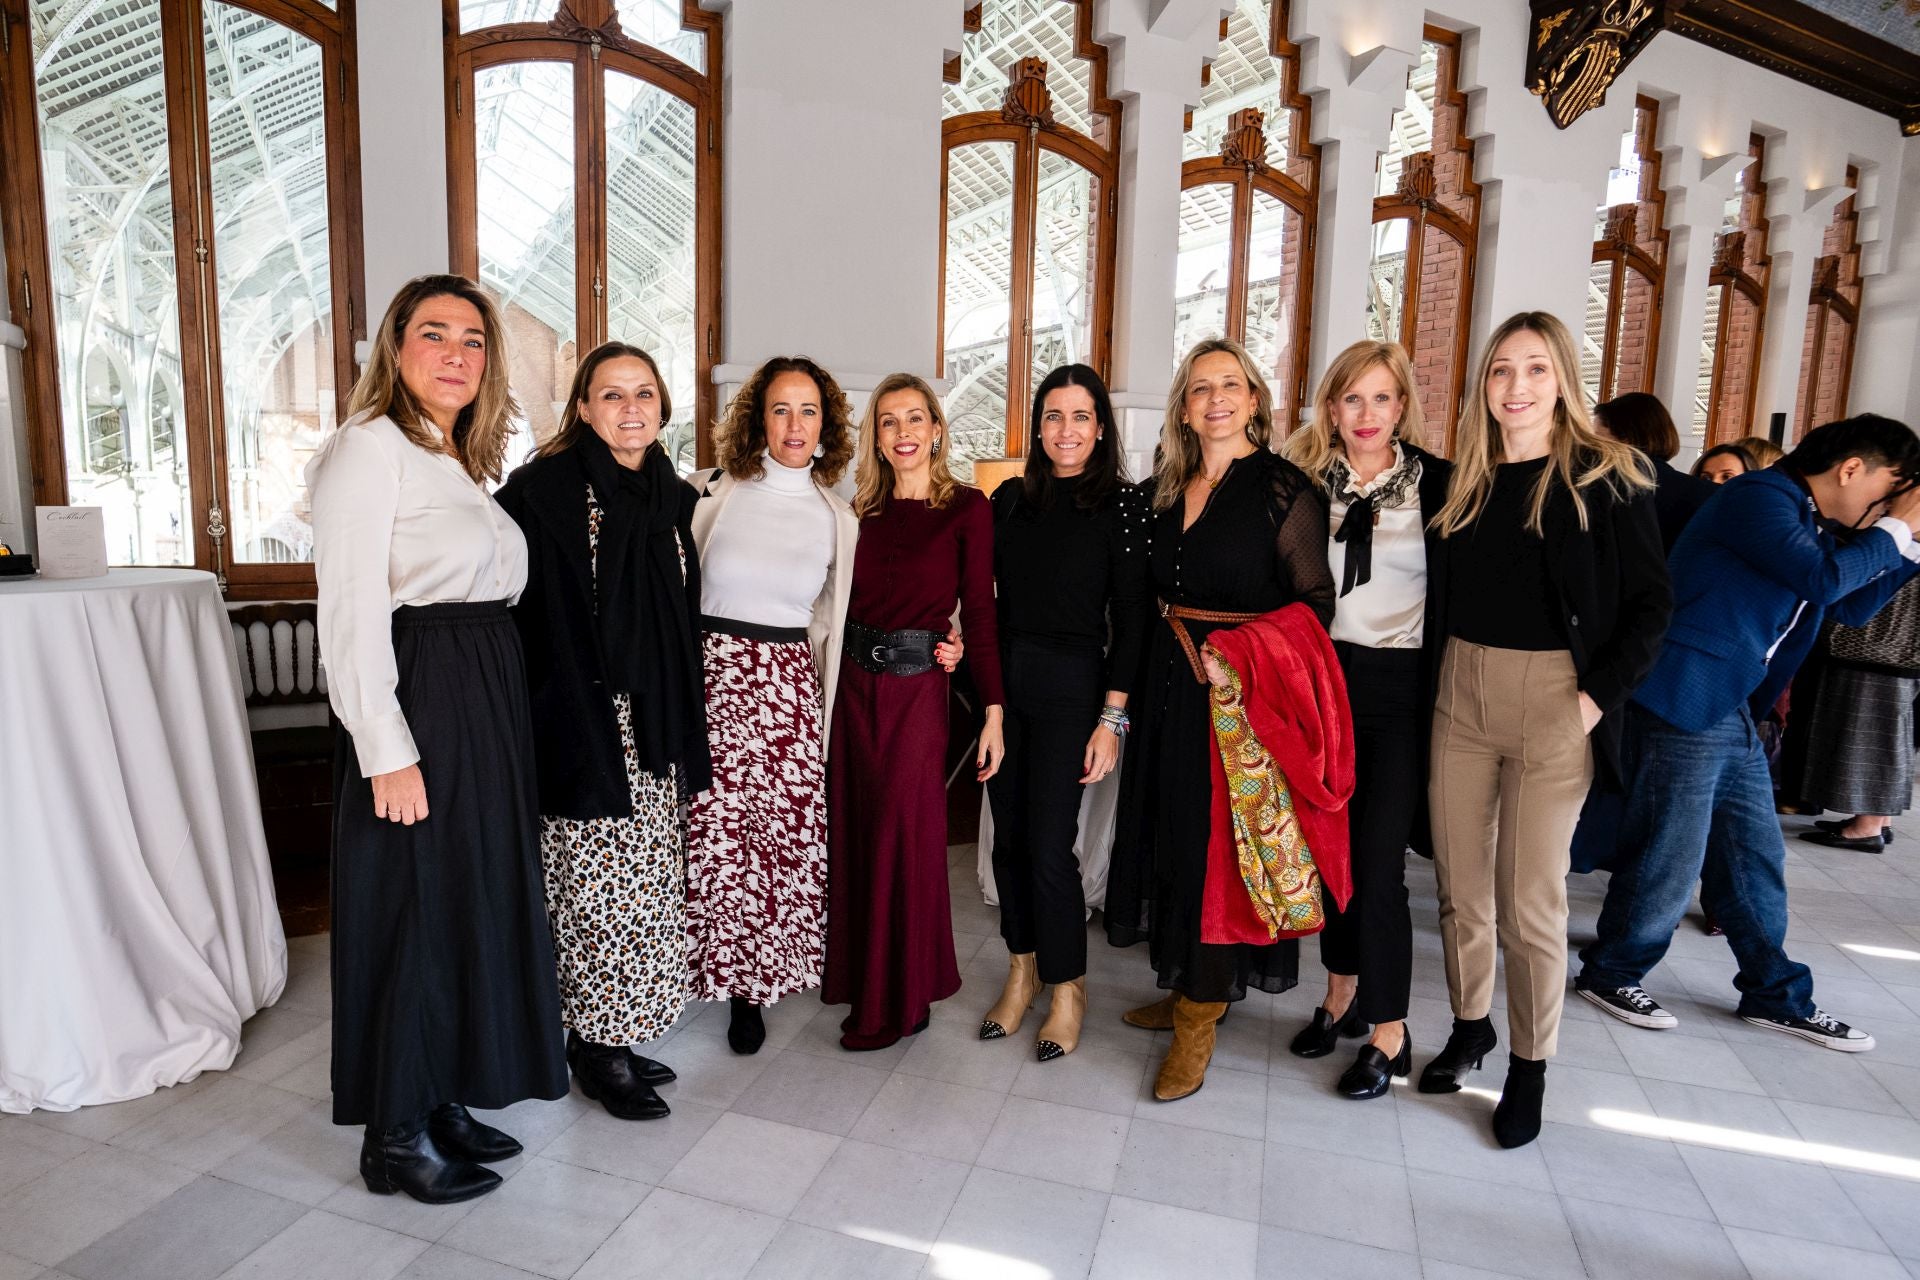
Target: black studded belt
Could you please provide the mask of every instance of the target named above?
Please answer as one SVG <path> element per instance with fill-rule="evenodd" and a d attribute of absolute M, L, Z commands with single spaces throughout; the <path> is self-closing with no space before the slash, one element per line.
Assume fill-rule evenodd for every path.
<path fill-rule="evenodd" d="M 845 633 L 845 652 L 862 669 L 871 673 L 904 676 L 921 674 L 935 667 L 934 646 L 944 638 L 944 633 L 930 630 L 882 630 L 848 620 Z"/>

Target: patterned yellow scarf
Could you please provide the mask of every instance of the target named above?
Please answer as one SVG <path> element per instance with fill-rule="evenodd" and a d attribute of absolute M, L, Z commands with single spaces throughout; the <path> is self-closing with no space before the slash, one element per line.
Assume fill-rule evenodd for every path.
<path fill-rule="evenodd" d="M 1317 931 L 1325 924 L 1321 893 L 1321 879 L 1296 816 L 1289 784 L 1264 746 L 1256 739 L 1246 716 L 1239 675 L 1217 652 L 1214 656 L 1229 677 L 1226 686 L 1210 686 L 1214 734 L 1226 776 L 1238 868 L 1254 908 L 1273 938 L 1283 930 L 1296 934 Z"/>

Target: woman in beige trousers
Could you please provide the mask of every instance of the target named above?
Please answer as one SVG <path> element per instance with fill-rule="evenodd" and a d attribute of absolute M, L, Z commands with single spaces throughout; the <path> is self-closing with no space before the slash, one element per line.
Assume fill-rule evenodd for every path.
<path fill-rule="evenodd" d="M 1421 1074 L 1421 1092 L 1451 1092 L 1499 1041 L 1491 1021 L 1497 945 L 1506 962 L 1511 1061 L 1492 1129 L 1503 1147 L 1520 1147 L 1538 1136 L 1547 1060 L 1555 1053 L 1567 971 L 1565 880 L 1572 834 L 1594 773 L 1618 768 L 1618 711 L 1654 661 L 1672 607 L 1654 504 L 1652 467 L 1639 451 L 1594 432 L 1582 395 L 1577 351 L 1564 324 L 1544 313 L 1521 313 L 1498 327 L 1482 355 L 1458 428 L 1448 500 L 1433 522 L 1444 546 L 1444 644 L 1438 676 L 1429 790 L 1444 954 L 1455 1023 L 1447 1044 Z"/>

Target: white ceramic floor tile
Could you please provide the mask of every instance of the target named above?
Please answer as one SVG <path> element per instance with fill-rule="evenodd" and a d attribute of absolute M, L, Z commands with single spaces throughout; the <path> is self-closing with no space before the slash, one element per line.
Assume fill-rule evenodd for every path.
<path fill-rule="evenodd" d="M 1554 1189 L 1559 1195 L 1612 1204 L 1632 1211 L 1655 1206 L 1665 1214 L 1712 1222 L 1715 1216 L 1674 1144 L 1663 1139 L 1549 1122 L 1543 1125 L 1538 1144 L 1548 1166 Z"/>
<path fill-rule="evenodd" d="M 394 1280 L 412 1261 L 431 1247 L 428 1242 L 313 1209 L 227 1272 L 221 1280 Z"/>
<path fill-rule="evenodd" d="M 1727 1227 L 1742 1227 L 1848 1246 L 1877 1238 L 1870 1225 L 1849 1200 L 1830 1171 L 1821 1165 L 1683 1145 L 1680 1151 L 1720 1222 Z"/>
<path fill-rule="evenodd" d="M 1907 1280 L 1910 1274 L 1900 1261 L 1886 1254 L 1831 1244 L 1823 1244 L 1746 1229 L 1728 1227 L 1727 1234 L 1753 1280 L 1800 1280 L 1812 1276 L 1844 1277 L 1848 1280 Z"/>
<path fill-rule="evenodd" d="M 1467 1265 L 1514 1271 L 1541 1280 L 1587 1275 L 1557 1197 L 1548 1194 L 1511 1187 L 1494 1189 L 1455 1177 L 1415 1171 L 1408 1175 L 1421 1256 Z"/>
<path fill-rule="evenodd" d="M 724 1114 L 676 1165 L 661 1184 L 669 1188 L 782 1218 L 791 1213 L 842 1140 L 831 1135 L 750 1117 Z"/>
<path fill-rule="evenodd" d="M 663 1188 L 654 1190 L 575 1275 L 575 1280 L 660 1280 L 665 1277 L 688 1280 L 736 1280 L 747 1275 L 782 1226 L 780 1219 Z"/>
<path fill-rule="evenodd" d="M 159 1203 L 60 1262 L 60 1269 L 77 1280 L 148 1280 L 155 1276 L 171 1280 L 213 1280 L 303 1216 L 299 1205 L 210 1177 L 199 1177 Z"/>
<path fill-rule="evenodd" d="M 857 1055 L 844 1054 L 837 1058 L 797 1053 L 782 1053 L 777 1055 L 732 1105 L 733 1112 L 843 1136 L 849 1132 L 890 1076 L 886 1071 L 861 1064 Z"/>
<path fill-rule="evenodd" d="M 1010 1097 L 1001 1112 L 975 1163 L 984 1167 L 1109 1192 L 1113 1189 L 1130 1121 L 1124 1117 L 1053 1103 Z"/>
<path fill-rule="evenodd" d="M 849 1135 L 856 1139 L 943 1158 L 971 1161 L 978 1155 L 1007 1100 L 1004 1094 L 896 1072 L 878 1092 Z"/>
<path fill-rule="evenodd" d="M 450 1247 L 543 1275 L 566 1278 L 579 1268 L 645 1197 L 647 1188 L 638 1183 L 536 1157 L 501 1187 L 487 1196 L 443 1238 Z"/>
<path fill-rule="evenodd" d="M 1205 1276 L 1222 1280 L 1250 1280 L 1256 1273 L 1259 1232 L 1257 1224 L 1116 1196 L 1111 1199 L 1090 1275 L 1097 1280 L 1128 1280 L 1179 1275 Z"/>
<path fill-rule="evenodd" d="M 1398 1252 L 1413 1253 L 1418 1247 L 1406 1171 L 1402 1166 L 1319 1152 L 1303 1159 L 1299 1152 L 1272 1144 L 1268 1145 L 1262 1219 L 1269 1224 Z"/>
<path fill-rule="evenodd" d="M 1266 1109 L 1269 1084 L 1266 1075 L 1220 1067 L 1209 1067 L 1200 1091 L 1172 1102 L 1162 1102 L 1150 1094 L 1151 1078 L 1133 1114 L 1165 1123 L 1202 1128 L 1247 1138 L 1264 1139 L 1266 1131 Z"/>
<path fill-rule="evenodd" d="M 1421 1264 L 1416 1256 L 1267 1225 L 1259 1235 L 1257 1274 L 1265 1280 L 1298 1280 L 1302 1277 L 1338 1277 L 1342 1280 L 1405 1280 L 1419 1275 Z"/>
<path fill-rule="evenodd" d="M 671 1114 L 658 1120 L 630 1121 L 614 1117 L 597 1104 L 580 1116 L 570 1127 L 543 1147 L 541 1157 L 648 1184 L 657 1184 L 713 1125 L 723 1111 L 696 1103 L 680 1101 L 673 1104 Z"/>
<path fill-rule="evenodd" d="M 397 1276 L 395 1280 L 532 1280 L 532 1273 L 450 1249 L 442 1245 L 427 1245 L 424 1252 L 415 1257 Z"/>
<path fill-rule="evenodd" d="M 79 1156 L 0 1199 L 0 1248 L 50 1267 L 139 1215 L 195 1179 L 193 1171 L 133 1152 L 106 1148 Z"/>
<path fill-rule="evenodd" d="M 1561 1204 L 1588 1274 L 1596 1280 L 1643 1280 L 1647 1277 L 1685 1276 L 1690 1280 L 1744 1280 L 1746 1270 L 1718 1225 L 1641 1209 L 1623 1211 L 1618 1206 L 1562 1197 Z"/>
<path fill-rule="evenodd" d="M 945 1223 L 931 1254 L 928 1274 L 936 1280 L 1000 1280 L 1009 1276 L 1066 1278 L 1086 1275 L 1105 1221 L 1109 1197 L 1104 1193 L 977 1167 L 970 1174 Z"/>
<path fill-rule="evenodd" d="M 260 1138 L 210 1170 L 216 1177 L 311 1206 L 321 1204 L 356 1176 L 362 1130 L 332 1124 L 330 1103 L 309 1102 L 304 1110 L 278 1128 Z"/>
<path fill-rule="evenodd" d="M 1026 1060 L 1009 1089 L 1018 1097 L 1055 1102 L 1130 1116 L 1145 1096 L 1150 1081 L 1149 1068 L 1140 1056 L 1113 1049 L 1088 1045 L 1065 1057 L 1047 1062 Z"/>
<path fill-rule="evenodd" d="M 969 1165 L 848 1139 L 837 1148 L 790 1216 L 796 1222 L 924 1253 L 930 1250 L 967 1178 Z"/>
<path fill-rule="evenodd" d="M 1113 1190 L 1119 1195 L 1250 1220 L 1261 1218 L 1261 1188 L 1266 1155 L 1265 1143 L 1251 1139 L 1136 1117 L 1130 1123 Z"/>
<path fill-rule="evenodd" d="M 836 1280 L 914 1280 L 928 1263 L 925 1253 L 899 1248 L 873 1239 L 852 1237 L 790 1221 L 767 1247 L 750 1273 L 753 1280 L 814 1280 L 819 1277 L 832 1277 Z"/>

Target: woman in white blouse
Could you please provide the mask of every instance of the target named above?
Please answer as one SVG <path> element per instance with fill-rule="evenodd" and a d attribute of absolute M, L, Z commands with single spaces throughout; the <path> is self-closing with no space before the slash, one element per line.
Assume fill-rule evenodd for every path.
<path fill-rule="evenodd" d="M 1346 679 L 1355 728 L 1356 791 L 1348 806 L 1353 895 L 1344 912 L 1328 901 L 1320 951 L 1329 976 L 1326 998 L 1290 1046 L 1297 1057 L 1322 1057 L 1335 1051 L 1340 1037 L 1372 1036 L 1338 1081 L 1337 1092 L 1354 1100 L 1378 1097 L 1410 1069 L 1411 1049 L 1406 1027 L 1413 947 L 1403 857 L 1409 845 L 1428 850 L 1425 804 L 1434 658 L 1439 640 L 1429 618 L 1430 574 L 1442 561 L 1430 553 L 1429 521 L 1445 502 L 1450 464 L 1423 451 L 1421 413 L 1410 362 L 1399 344 L 1369 341 L 1351 345 L 1333 361 L 1316 394 L 1312 423 L 1288 438 L 1283 451 L 1325 490 L 1330 504 L 1329 563 L 1339 588 L 1330 633 Z"/>
<path fill-rule="evenodd" d="M 521 533 L 487 494 L 486 482 L 499 478 L 513 411 L 501 325 L 492 300 L 465 277 L 418 277 L 399 290 L 380 327 L 345 421 L 307 466 L 315 540 L 319 639 L 331 705 L 342 727 L 336 747 L 332 887 L 333 1106 L 335 1123 L 366 1125 L 360 1168 L 368 1190 L 442 1204 L 485 1194 L 501 1181 L 484 1163 L 512 1158 L 522 1146 L 466 1111 L 566 1095 L 554 961 L 540 876 L 529 706 L 520 643 L 508 609 L 525 583 L 527 556 Z"/>

